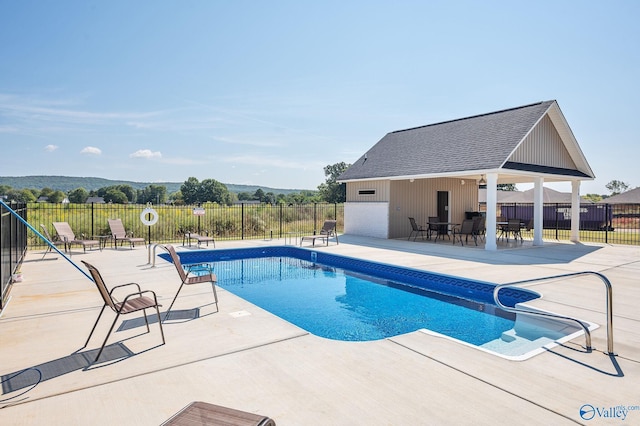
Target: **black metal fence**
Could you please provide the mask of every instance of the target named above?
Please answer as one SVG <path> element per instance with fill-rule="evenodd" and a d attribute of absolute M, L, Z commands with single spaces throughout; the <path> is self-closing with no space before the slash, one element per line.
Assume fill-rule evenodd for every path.
<path fill-rule="evenodd" d="M 127 230 L 152 242 L 181 242 L 184 234 L 189 231 L 203 234 L 207 233 L 219 240 L 284 238 L 296 234 L 310 234 L 321 228 L 325 219 L 337 219 L 339 233 L 344 229 L 344 205 L 323 203 L 296 205 L 273 205 L 249 203 L 227 206 L 209 203 L 198 206 L 176 206 L 166 205 L 152 206 L 158 212 L 158 222 L 152 226 L 147 226 L 142 223 L 140 216 L 146 205 L 97 204 L 64 204 L 30 203 L 28 207 L 28 222 L 40 231 L 40 224 L 45 225 L 53 235 L 52 222 L 61 221 L 68 222 L 76 234 L 91 237 L 110 235 L 107 218 L 121 218 Z M 610 204 L 602 203 L 588 204 L 582 203 L 580 209 L 580 241 L 640 245 L 640 204 Z M 546 203 L 543 207 L 543 238 L 549 240 L 570 240 L 571 204 Z M 499 205 L 498 215 L 508 218 L 519 218 L 525 223 L 533 217 L 533 204 L 521 203 Z M 41 248 L 46 245 L 32 233 L 28 233 L 28 247 Z"/>
<path fill-rule="evenodd" d="M 284 238 L 293 234 L 311 234 L 321 229 L 325 220 L 337 220 L 337 230 L 342 231 L 344 222 L 344 205 L 323 203 L 296 205 L 276 205 L 247 203 L 230 206 L 209 203 L 198 206 L 175 206 L 167 205 L 151 206 L 157 213 L 157 222 L 150 226 L 145 225 L 141 219 L 151 220 L 151 216 L 141 216 L 147 205 L 97 204 L 64 204 L 30 203 L 28 207 L 28 223 L 40 231 L 42 223 L 53 236 L 52 222 L 68 222 L 75 234 L 87 238 L 111 235 L 107 220 L 117 218 L 121 219 L 127 231 L 132 233 L 137 237 L 143 237 L 149 242 L 181 242 L 185 233 L 192 232 L 213 236 L 217 240 L 258 239 Z M 30 232 L 28 243 L 30 248 L 44 248 L 46 244 Z"/>
<path fill-rule="evenodd" d="M 18 271 L 23 260 L 27 247 L 27 227 L 6 208 L 0 204 L 0 306 L 0 310 L 4 308 L 7 302 L 12 283 L 13 277 Z M 22 203 L 11 203 L 7 205 L 26 221 L 27 206 Z"/>
<path fill-rule="evenodd" d="M 271 205 L 259 204 L 241 204 L 230 206 L 207 204 L 200 206 L 153 206 L 158 215 L 158 223 L 147 227 L 141 220 L 141 214 L 147 205 L 83 204 L 13 203 L 9 206 L 38 231 L 42 223 L 53 236 L 52 222 L 68 222 L 77 235 L 86 238 L 110 235 L 107 218 L 120 218 L 129 232 L 145 238 L 149 242 L 181 242 L 186 231 L 208 234 L 219 240 L 284 238 L 288 236 L 314 233 L 322 227 L 324 220 L 332 219 L 337 220 L 337 231 L 342 232 L 344 228 L 344 204 Z M 617 244 L 640 245 L 640 204 L 583 204 L 580 208 L 580 241 L 595 242 Z M 6 209 L 0 205 L 0 309 L 6 304 L 13 276 L 19 268 L 27 248 L 43 248 L 47 245 Z M 543 239 L 568 240 L 570 236 L 571 204 L 545 204 L 543 208 Z M 533 217 L 533 204 L 502 204 L 497 213 L 506 218 L 518 218 L 525 222 Z"/>
<path fill-rule="evenodd" d="M 640 245 L 640 204 L 618 204 L 596 203 L 588 204 L 582 203 L 580 207 L 580 240 L 586 242 L 598 242 L 602 243 Z M 545 203 L 543 207 L 543 239 L 569 240 L 571 223 L 571 204 L 551 203 Z M 498 209 L 498 215 L 506 218 L 519 219 L 526 224 L 533 216 L 533 204 L 523 203 L 509 203 L 500 205 Z"/>

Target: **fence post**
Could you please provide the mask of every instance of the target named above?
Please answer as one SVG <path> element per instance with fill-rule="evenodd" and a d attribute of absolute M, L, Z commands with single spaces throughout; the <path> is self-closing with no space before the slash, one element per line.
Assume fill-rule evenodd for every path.
<path fill-rule="evenodd" d="M 558 240 L 559 238 L 559 234 L 558 230 L 559 226 L 558 219 L 558 210 L 559 206 L 557 202 L 555 205 L 555 239 Z"/>
<path fill-rule="evenodd" d="M 241 203 L 241 239 L 244 240 L 245 218 L 244 217 L 244 203 Z"/>
<path fill-rule="evenodd" d="M 610 206 L 607 202 L 605 205 L 605 243 L 608 243 L 608 232 L 612 224 L 612 222 L 609 218 Z"/>
<path fill-rule="evenodd" d="M 93 240 L 93 236 L 96 235 L 94 227 L 94 204 L 92 201 L 91 206 L 91 237 Z"/>
<path fill-rule="evenodd" d="M 281 202 L 279 205 L 279 238 L 282 238 L 283 234 L 283 205 Z"/>
<path fill-rule="evenodd" d="M 317 226 L 317 203 L 314 202 L 314 213 L 313 215 L 314 219 L 313 223 L 314 229 L 314 235 L 316 234 Z"/>

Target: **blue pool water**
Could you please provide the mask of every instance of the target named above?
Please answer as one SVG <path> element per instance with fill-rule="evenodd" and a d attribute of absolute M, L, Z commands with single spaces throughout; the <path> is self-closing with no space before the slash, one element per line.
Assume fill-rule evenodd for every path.
<path fill-rule="evenodd" d="M 514 327 L 514 316 L 498 309 L 492 302 L 493 285 L 486 283 L 382 264 L 290 247 L 270 247 L 258 249 L 208 250 L 180 253 L 181 261 L 186 264 L 207 262 L 212 265 L 217 276 L 219 286 L 280 317 L 316 335 L 331 339 L 350 341 L 377 340 L 422 329 L 428 329 L 478 346 L 499 338 L 501 334 Z M 507 304 L 534 299 L 538 295 L 524 290 L 510 290 L 500 299 Z"/>

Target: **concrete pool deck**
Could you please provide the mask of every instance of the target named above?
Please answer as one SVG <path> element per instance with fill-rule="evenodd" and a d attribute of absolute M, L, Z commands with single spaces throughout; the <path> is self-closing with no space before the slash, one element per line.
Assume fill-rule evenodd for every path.
<path fill-rule="evenodd" d="M 448 244 L 365 238 L 344 235 L 339 245 L 315 246 L 316 250 L 498 283 L 586 270 L 602 272 L 613 284 L 614 340 L 616 358 L 606 355 L 605 289 L 602 282 L 590 276 L 557 282 L 543 282 L 526 286 L 544 295 L 534 305 L 601 325 L 592 334 L 594 351 L 586 354 L 583 335 L 525 361 L 509 361 L 448 339 L 417 332 L 373 342 L 339 342 L 316 337 L 218 287 L 219 313 L 210 304 L 212 291 L 207 285 L 184 288 L 175 306 L 184 319 L 165 322 L 166 344 L 162 346 L 158 326 L 154 321 L 148 334 L 136 315 L 123 316 L 124 323 L 115 330 L 100 363 L 91 366 L 89 360 L 101 343 L 114 316 L 109 311 L 86 349 L 81 349 L 102 305 L 94 284 L 57 254 L 49 254 L 41 261 L 42 251 L 29 252 L 22 269 L 24 281 L 13 285 L 10 302 L 0 318 L 0 373 L 5 380 L 0 400 L 18 396 L 0 404 L 0 424 L 119 424 L 158 425 L 192 401 L 199 400 L 272 417 L 278 425 L 523 424 L 640 424 L 640 285 L 636 282 L 640 269 L 640 247 L 587 244 L 547 243 L 543 247 L 521 246 L 491 252 Z M 72 261 L 88 260 L 100 269 L 108 286 L 134 281 L 157 292 L 166 309 L 178 287 L 178 276 L 173 266 L 159 259 L 154 269 L 149 265 L 147 248 L 93 251 L 74 250 Z M 216 243 L 219 248 L 283 245 L 284 239 L 269 241 L 236 241 Z M 24 394 L 36 373 L 32 369 L 17 377 L 10 376 L 27 368 L 36 368 L 43 373 L 38 385 Z M 619 407 L 637 407 L 622 417 L 608 417 L 620 413 Z"/>

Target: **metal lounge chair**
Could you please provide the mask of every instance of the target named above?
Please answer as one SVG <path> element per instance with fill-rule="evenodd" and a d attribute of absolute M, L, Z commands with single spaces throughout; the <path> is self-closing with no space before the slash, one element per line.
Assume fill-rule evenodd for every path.
<path fill-rule="evenodd" d="M 100 249 L 100 242 L 97 240 L 80 239 L 76 239 L 76 237 L 70 226 L 67 222 L 53 222 L 53 226 L 56 231 L 57 236 L 59 240 L 65 242 L 65 251 L 71 250 L 71 245 L 78 244 L 83 246 L 83 250 L 86 254 L 86 246 L 91 247 L 98 246 Z"/>
<path fill-rule="evenodd" d="M 196 284 L 211 283 L 216 307 L 216 312 L 218 312 L 218 299 L 215 285 L 217 281 L 217 277 L 212 271 L 210 266 L 206 264 L 191 265 L 185 270 L 182 265 L 179 257 L 173 246 L 167 244 L 166 248 L 178 273 L 181 280 L 181 283 L 164 317 L 165 321 L 168 317 L 171 309 L 184 285 L 191 285 Z M 193 272 L 197 273 L 195 275 L 191 274 Z"/>
<path fill-rule="evenodd" d="M 198 241 L 197 242 L 199 248 L 204 241 L 208 247 L 209 242 L 213 242 L 213 246 L 215 249 L 215 241 L 214 237 L 209 236 L 208 231 L 205 231 L 206 235 L 202 235 L 197 233 L 190 232 L 186 232 L 183 236 L 183 247 L 186 240 L 187 245 L 191 247 L 191 239 Z"/>
<path fill-rule="evenodd" d="M 329 238 L 334 237 L 337 244 L 339 244 L 338 237 L 336 232 L 336 228 L 337 220 L 326 220 L 324 223 L 322 228 L 318 234 L 303 236 L 300 241 L 301 247 L 304 240 L 310 240 L 314 243 L 311 245 L 315 246 L 315 241 L 318 239 L 324 240 L 327 246 L 329 245 Z"/>
<path fill-rule="evenodd" d="M 132 233 L 126 231 L 121 219 L 108 219 L 108 223 L 110 228 L 115 248 L 117 249 L 118 241 L 120 241 L 121 247 L 125 242 L 129 242 L 131 250 L 135 247 L 135 243 L 141 243 L 146 246 L 146 239 L 139 237 L 134 237 Z"/>
<path fill-rule="evenodd" d="M 100 273 L 96 267 L 84 261 L 82 261 L 88 269 L 103 299 L 104 304 L 85 344 L 82 348 L 85 348 L 88 344 L 104 311 L 108 307 L 117 314 L 110 328 L 94 361 L 97 362 L 118 319 L 122 315 L 130 314 L 139 311 L 143 311 L 147 332 L 150 332 L 149 323 L 146 312 L 146 308 L 155 308 L 162 338 L 162 344 L 166 344 L 160 317 L 159 306 L 155 292 L 148 290 L 142 291 L 138 283 L 129 283 L 115 286 L 109 292 Z M 133 287 L 136 291 L 126 294 L 121 302 L 116 299 L 113 294 L 116 290 L 125 288 L 128 287 Z"/>
<path fill-rule="evenodd" d="M 48 231 L 47 227 L 43 224 L 40 225 L 44 233 L 44 235 L 50 243 L 57 247 L 57 246 L 61 245 L 64 246 L 65 252 L 66 250 L 66 243 L 58 238 L 52 238 Z M 49 245 L 47 245 L 47 249 L 43 255 L 41 259 L 42 260 L 49 252 L 53 251 L 52 247 Z"/>
<path fill-rule="evenodd" d="M 408 240 L 410 239 L 413 234 L 414 236 L 414 242 L 419 234 L 421 234 L 423 239 L 424 239 L 425 232 L 429 233 L 429 227 L 425 228 L 421 226 L 416 223 L 415 218 L 411 217 L 409 217 L 410 225 L 411 223 L 412 230 L 408 238 Z"/>

